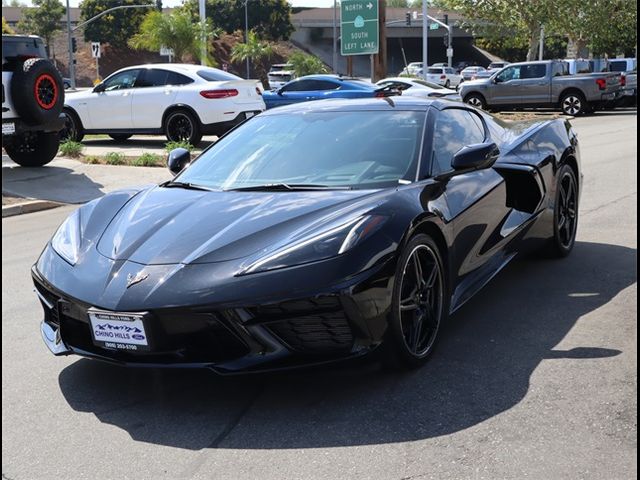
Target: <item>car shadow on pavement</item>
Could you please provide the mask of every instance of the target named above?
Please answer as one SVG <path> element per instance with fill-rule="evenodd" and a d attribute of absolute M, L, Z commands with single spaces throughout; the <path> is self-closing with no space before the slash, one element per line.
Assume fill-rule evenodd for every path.
<path fill-rule="evenodd" d="M 22 197 L 66 203 L 83 203 L 104 196 L 103 185 L 92 180 L 83 173 L 79 173 L 69 168 L 53 166 L 47 166 L 35 168 L 20 167 L 16 165 L 8 166 L 2 165 L 2 191 Z"/>
<path fill-rule="evenodd" d="M 125 430 L 136 441 L 194 450 L 206 448 L 247 449 L 313 448 L 364 445 L 418 440 L 450 434 L 476 425 L 517 405 L 527 394 L 532 373 L 542 361 L 596 361 L 622 353 L 601 345 L 600 338 L 592 338 L 593 344 L 567 349 L 556 348 L 580 318 L 598 309 L 635 282 L 636 249 L 613 245 L 578 242 L 571 256 L 563 260 L 522 259 L 506 269 L 485 290 L 453 316 L 443 330 L 437 352 L 425 367 L 405 373 L 383 371 L 375 361 L 290 373 L 220 377 L 206 371 L 143 369 L 128 369 L 82 359 L 68 366 L 59 375 L 59 386 L 70 407 L 77 411 L 93 413 L 99 421 Z"/>

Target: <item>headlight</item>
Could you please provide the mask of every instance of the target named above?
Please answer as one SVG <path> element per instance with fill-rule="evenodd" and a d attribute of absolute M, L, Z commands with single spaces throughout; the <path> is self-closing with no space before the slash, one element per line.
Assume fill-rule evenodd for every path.
<path fill-rule="evenodd" d="M 388 217 L 378 215 L 363 215 L 317 234 L 311 235 L 266 255 L 252 263 L 239 273 L 242 275 L 287 267 L 318 261 L 329 258 L 345 253 L 381 227 Z"/>
<path fill-rule="evenodd" d="M 79 210 L 77 210 L 67 218 L 60 226 L 54 235 L 51 241 L 51 245 L 56 252 L 71 265 L 75 265 L 78 259 L 78 255 L 80 244 L 80 215 Z"/>

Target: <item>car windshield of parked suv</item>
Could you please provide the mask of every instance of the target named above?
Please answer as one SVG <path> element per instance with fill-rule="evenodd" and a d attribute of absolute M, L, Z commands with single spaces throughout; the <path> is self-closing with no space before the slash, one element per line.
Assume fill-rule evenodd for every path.
<path fill-rule="evenodd" d="M 426 112 L 406 111 L 322 111 L 324 112 L 286 113 L 257 116 L 222 138 L 187 169 L 177 177 L 177 181 L 219 190 L 229 190 L 274 185 L 300 186 L 305 185 L 323 188 L 382 188 L 397 185 L 400 180 L 411 181 L 415 180 Z"/>

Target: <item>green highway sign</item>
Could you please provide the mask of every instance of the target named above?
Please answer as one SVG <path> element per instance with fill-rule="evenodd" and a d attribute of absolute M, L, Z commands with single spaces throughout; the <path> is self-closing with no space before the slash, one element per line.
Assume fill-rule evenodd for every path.
<path fill-rule="evenodd" d="M 379 29 L 378 0 L 341 0 L 341 55 L 345 56 L 354 55 L 377 54 L 379 50 Z"/>
<path fill-rule="evenodd" d="M 436 30 L 439 29 L 440 25 L 437 23 L 431 23 L 429 27 L 431 31 L 432 30 Z"/>

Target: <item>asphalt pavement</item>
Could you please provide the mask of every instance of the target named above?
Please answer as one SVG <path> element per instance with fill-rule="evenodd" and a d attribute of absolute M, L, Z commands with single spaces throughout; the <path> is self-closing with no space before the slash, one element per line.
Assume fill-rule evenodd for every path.
<path fill-rule="evenodd" d="M 286 374 L 220 378 L 206 371 L 126 369 L 72 357 L 53 358 L 40 339 L 41 308 L 33 292 L 28 270 L 59 223 L 75 206 L 3 219 L 2 318 L 2 479 L 346 479 L 564 479 L 625 480 L 637 477 L 637 277 L 637 116 L 633 111 L 583 117 L 573 121 L 580 138 L 585 179 L 576 247 L 569 258 L 558 261 L 525 258 L 509 266 L 484 291 L 455 314 L 445 327 L 437 353 L 425 367 L 407 374 L 389 373 L 373 362 Z"/>

